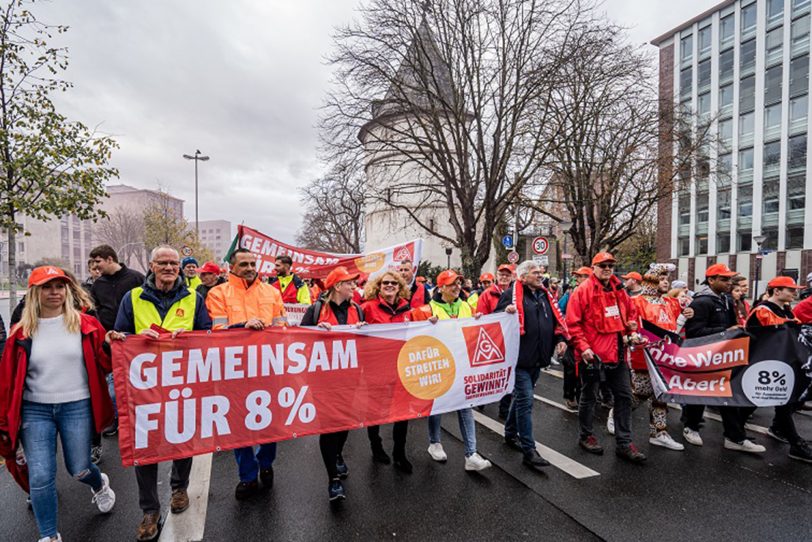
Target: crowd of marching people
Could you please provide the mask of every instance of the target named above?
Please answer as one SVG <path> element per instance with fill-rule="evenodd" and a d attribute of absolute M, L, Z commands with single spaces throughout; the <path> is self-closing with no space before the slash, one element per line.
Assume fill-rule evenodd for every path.
<path fill-rule="evenodd" d="M 574 270 L 569 284 L 550 276 L 534 261 L 499 266 L 495 274 L 485 272 L 474 282 L 450 268 L 439 273 L 432 287 L 409 259 L 369 280 L 340 266 L 317 284 L 291 273 L 293 262 L 287 255 L 276 258 L 276 275 L 268 280 L 258 276 L 255 254 L 240 248 L 231 253 L 227 272 L 211 261 L 202 265 L 167 245 L 152 249 L 147 276 L 125 266 L 111 247 L 102 244 L 89 254 L 88 279 L 81 283 L 69 271 L 53 266 L 38 267 L 30 273 L 26 295 L 12 313 L 8 336 L 0 319 L 0 414 L 0 453 L 10 474 L 27 491 L 42 541 L 59 540 L 56 483 L 58 437 L 66 469 L 74 480 L 89 487 L 90 498 L 101 513 L 111 512 L 117 499 L 110 478 L 97 467 L 103 456 L 103 437 L 114 437 L 118 431 L 116 397 L 111 375 L 111 344 L 135 333 L 157 339 L 164 333 L 241 328 L 257 331 L 287 324 L 285 302 L 308 306 L 300 324 L 330 330 L 335 326 L 417 322 L 472 318 L 501 311 L 517 315 L 521 332 L 513 392 L 500 401 L 498 415 L 504 422 L 504 443 L 519 452 L 526 467 L 539 470 L 550 464 L 538 453 L 533 428 L 534 389 L 542 369 L 554 362 L 563 366 L 565 406 L 578 413 L 578 443 L 586 453 L 601 454 L 605 451 L 594 425 L 599 404 L 610 408 L 606 428 L 618 457 L 637 464 L 647 460 L 632 440 L 632 411 L 645 403 L 649 416 L 649 444 L 670 450 L 683 451 L 686 445 L 702 446 L 703 405 L 683 405 L 681 434 L 667 423 L 667 405 L 656 398 L 643 353 L 647 341 L 641 333 L 644 322 L 690 339 L 737 329 L 812 323 L 812 273 L 804 300 L 794 306 L 800 287 L 789 277 L 774 277 L 752 307 L 748 300 L 748 280 L 722 264 L 710 264 L 697 291 L 675 277 L 673 264 L 653 264 L 642 273 L 615 274 L 616 259 L 607 251 L 596 254 L 589 265 Z M 250 499 L 273 486 L 276 442 L 235 449 L 235 499 Z M 160 535 L 161 517 L 157 464 L 134 467 L 143 518 L 135 533 L 138 541 L 154 540 Z M 366 427 L 373 461 L 409 474 L 414 470 L 405 450 L 411 420 L 393 423 L 391 457 L 383 443 L 389 431 L 376 426 Z M 343 456 L 347 430 L 318 436 L 330 502 L 346 499 L 344 483 L 350 470 Z M 768 435 L 789 446 L 790 458 L 812 463 L 812 451 L 795 427 L 793 413 L 806 406 L 796 403 L 777 407 Z M 747 438 L 744 424 L 755 409 L 721 406 L 725 449 L 758 454 L 766 447 Z M 493 465 L 478 452 L 475 417 L 471 407 L 456 412 L 465 452 L 461 463 L 466 471 L 484 471 Z M 172 462 L 170 512 L 178 515 L 189 507 L 188 487 L 193 457 Z M 442 443 L 441 415 L 432 415 L 427 422 L 427 453 L 437 463 L 449 460 Z"/>

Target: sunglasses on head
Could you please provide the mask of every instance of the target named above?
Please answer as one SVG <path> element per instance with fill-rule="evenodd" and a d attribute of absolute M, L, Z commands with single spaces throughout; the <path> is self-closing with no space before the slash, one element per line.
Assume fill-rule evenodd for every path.
<path fill-rule="evenodd" d="M 597 265 L 597 266 L 602 269 L 612 269 L 615 267 L 615 263 L 601 263 Z"/>

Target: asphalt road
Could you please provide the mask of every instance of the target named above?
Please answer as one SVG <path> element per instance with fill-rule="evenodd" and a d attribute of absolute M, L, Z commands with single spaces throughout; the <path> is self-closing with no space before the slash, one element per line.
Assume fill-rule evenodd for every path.
<path fill-rule="evenodd" d="M 750 540 L 795 541 L 811 539 L 809 514 L 812 509 L 812 466 L 788 459 L 787 447 L 760 433 L 770 424 L 771 410 L 759 410 L 751 421 L 751 436 L 769 449 L 762 457 L 723 450 L 720 423 L 709 419 L 703 432 L 705 447 L 678 452 L 648 446 L 646 409 L 634 412 L 634 439 L 650 458 L 643 466 L 627 464 L 613 456 L 611 438 L 603 431 L 600 437 L 608 453 L 598 458 L 578 449 L 576 415 L 563 409 L 560 378 L 546 373 L 540 379 L 534 411 L 535 436 L 544 455 L 555 464 L 540 475 L 521 465 L 521 455 L 502 444 L 495 406 L 488 406 L 477 427 L 479 451 L 493 462 L 495 467 L 481 474 L 465 473 L 456 416 L 445 415 L 443 443 L 450 459 L 447 464 L 434 463 L 426 453 L 427 440 L 425 420 L 411 422 L 408 453 L 416 471 L 410 476 L 371 462 L 365 431 L 352 432 L 344 454 L 351 472 L 346 484 L 348 499 L 337 508 L 327 503 L 326 478 L 315 437 L 280 443 L 274 488 L 253 502 L 235 502 L 236 468 L 231 452 L 217 454 L 196 459 L 191 510 L 168 520 L 162 540 L 413 540 Z M 132 540 L 140 518 L 134 474 L 120 465 L 115 439 L 106 439 L 103 466 L 119 499 L 109 516 L 100 516 L 91 504 L 89 490 L 70 479 L 61 467 L 58 483 L 60 502 L 60 528 L 65 540 Z M 0 540 L 35 540 L 37 532 L 33 516 L 10 477 L 0 474 Z M 802 435 L 812 438 L 812 417 L 798 413 L 795 418 Z M 161 491 L 165 512 L 168 507 L 168 465 L 163 465 Z M 678 410 L 669 413 L 673 436 L 679 435 Z M 386 443 L 392 434 L 386 427 L 382 431 Z M 606 420 L 603 408 L 599 420 Z"/>

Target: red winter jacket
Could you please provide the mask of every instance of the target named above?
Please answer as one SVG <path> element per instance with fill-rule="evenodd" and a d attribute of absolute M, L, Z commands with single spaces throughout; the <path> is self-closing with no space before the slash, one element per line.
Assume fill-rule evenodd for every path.
<path fill-rule="evenodd" d="M 361 306 L 366 322 L 370 324 L 397 323 L 410 321 L 409 315 L 411 311 L 411 307 L 409 302 L 401 297 L 397 298 L 397 307 L 394 308 L 386 302 L 380 295 L 377 299 L 369 300 L 364 303 Z"/>
<path fill-rule="evenodd" d="M 21 421 L 21 413 L 24 389 L 32 340 L 23 336 L 21 327 L 18 327 L 8 339 L 0 364 L 0 431 L 7 433 L 10 437 L 12 450 L 16 449 Z M 100 432 L 112 423 L 114 414 L 105 377 L 112 369 L 110 356 L 103 348 L 105 335 L 105 331 L 100 322 L 94 317 L 82 313 L 81 324 L 82 346 L 87 373 L 93 415 L 96 431 Z"/>
<path fill-rule="evenodd" d="M 630 298 L 617 277 L 611 276 L 608 289 L 593 275 L 573 291 L 567 306 L 566 321 L 567 327 L 572 339 L 576 360 L 580 362 L 581 354 L 589 348 L 605 363 L 615 364 L 619 362 L 618 355 L 618 334 L 627 335 L 637 327 L 637 312 Z"/>
<path fill-rule="evenodd" d="M 803 324 L 812 324 L 812 295 L 802 301 L 794 308 L 793 312 L 796 318 Z"/>
<path fill-rule="evenodd" d="M 476 311 L 484 315 L 493 313 L 497 306 L 503 290 L 496 284 L 494 284 L 483 291 L 479 296 L 477 304 Z"/>

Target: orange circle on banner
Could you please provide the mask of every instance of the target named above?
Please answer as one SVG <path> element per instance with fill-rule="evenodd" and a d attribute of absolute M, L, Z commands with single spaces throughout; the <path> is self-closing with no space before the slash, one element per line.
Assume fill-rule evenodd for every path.
<path fill-rule="evenodd" d="M 372 273 L 378 271 L 383 267 L 386 260 L 386 255 L 383 253 L 371 253 L 355 259 L 354 262 L 357 268 L 364 273 Z"/>
<path fill-rule="evenodd" d="M 398 372 L 402 385 L 413 396 L 420 399 L 429 400 L 438 398 L 450 389 L 454 381 L 455 375 L 455 364 L 453 356 L 447 347 L 436 338 L 428 336 L 417 336 L 408 340 L 401 349 L 398 356 Z"/>

